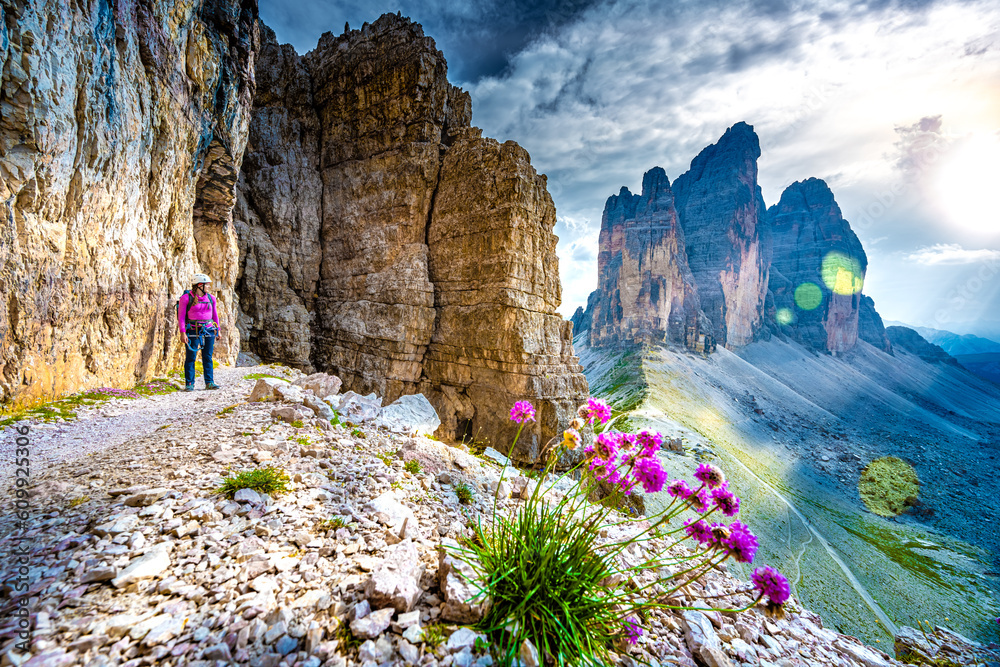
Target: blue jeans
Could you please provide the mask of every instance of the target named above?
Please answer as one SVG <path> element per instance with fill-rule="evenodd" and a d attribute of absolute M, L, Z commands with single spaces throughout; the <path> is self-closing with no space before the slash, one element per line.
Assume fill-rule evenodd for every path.
<path fill-rule="evenodd" d="M 215 339 L 218 333 L 218 329 L 201 326 L 187 326 L 186 333 L 188 339 L 184 366 L 186 386 L 193 386 L 195 381 L 195 363 L 200 346 L 204 373 L 204 378 L 206 386 L 214 383 L 212 356 Z"/>

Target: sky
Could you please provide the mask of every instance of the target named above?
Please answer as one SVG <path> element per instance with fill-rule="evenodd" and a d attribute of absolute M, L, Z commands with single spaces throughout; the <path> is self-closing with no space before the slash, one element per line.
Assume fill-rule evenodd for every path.
<path fill-rule="evenodd" d="M 885 319 L 1000 339 L 1000 206 L 993 194 L 1000 182 L 1000 2 L 914 0 L 861 2 L 765 0 L 761 2 L 609 0 L 446 2 L 442 0 L 300 0 L 295 3 L 260 0 L 261 18 L 302 54 L 314 48 L 322 31 L 342 32 L 346 21 L 354 29 L 396 10 L 421 24 L 448 61 L 450 81 L 471 92 L 474 124 L 499 141 L 514 140 L 529 150 L 534 167 L 546 176 L 557 209 L 563 316 L 569 317 L 597 285 L 597 242 L 604 202 L 624 185 L 637 193 L 644 171 L 661 165 L 672 181 L 686 170 L 696 154 L 739 120 L 751 124 L 760 138 L 759 180 L 767 206 L 775 204 L 786 185 L 811 177 L 824 178 L 864 246 L 870 261 L 864 289 Z"/>

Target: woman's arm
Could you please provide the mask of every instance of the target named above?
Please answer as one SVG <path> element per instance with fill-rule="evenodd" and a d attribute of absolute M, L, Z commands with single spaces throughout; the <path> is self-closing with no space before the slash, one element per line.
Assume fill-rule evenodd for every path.
<path fill-rule="evenodd" d="M 219 319 L 217 314 L 216 303 L 216 299 L 212 295 L 210 300 L 212 305 L 212 316 L 217 330 L 220 330 Z"/>

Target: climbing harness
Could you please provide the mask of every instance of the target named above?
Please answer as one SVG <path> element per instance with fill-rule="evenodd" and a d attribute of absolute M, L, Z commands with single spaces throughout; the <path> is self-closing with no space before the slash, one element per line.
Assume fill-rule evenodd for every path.
<path fill-rule="evenodd" d="M 187 322 L 188 327 L 194 326 L 194 333 L 186 332 L 187 336 L 187 349 L 196 355 L 204 346 L 206 336 L 213 338 L 217 336 L 218 332 L 213 321 L 202 321 L 196 320 Z M 196 343 L 192 347 L 192 341 Z"/>

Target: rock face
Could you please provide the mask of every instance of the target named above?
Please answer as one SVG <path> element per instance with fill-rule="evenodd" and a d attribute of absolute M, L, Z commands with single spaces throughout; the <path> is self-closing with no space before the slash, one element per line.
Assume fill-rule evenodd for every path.
<path fill-rule="evenodd" d="M 198 0 L 182 3 L 73 3 L 39 0 L 0 7 L 0 200 L 4 201 L 0 240 L 0 401 L 55 394 L 101 384 L 128 385 L 177 365 L 180 350 L 173 305 L 198 270 L 213 277 L 223 329 L 215 357 L 234 362 L 238 346 L 235 325 L 236 238 L 230 217 L 254 91 L 254 60 L 258 39 L 256 0 Z"/>
<path fill-rule="evenodd" d="M 689 338 L 696 339 L 699 333 L 700 305 L 692 274 L 688 266 L 683 230 L 679 224 L 669 180 L 663 169 L 656 167 L 644 175 L 641 195 L 633 195 L 624 186 L 617 196 L 610 197 L 605 205 L 599 242 L 597 298 L 589 309 L 590 344 L 597 347 L 618 343 L 663 342 L 682 344 Z"/>
<path fill-rule="evenodd" d="M 767 217 L 772 229 L 773 249 L 770 283 L 776 309 L 778 329 L 812 350 L 843 352 L 853 348 L 858 338 L 861 293 L 868 260 L 859 240 L 843 217 L 831 191 L 824 181 L 811 178 L 792 184 L 783 191 L 779 203 L 767 209 Z"/>
<path fill-rule="evenodd" d="M 719 142 L 703 150 L 692 162 L 689 171 L 677 178 L 672 189 L 664 171 L 658 167 L 644 174 L 642 195 L 633 195 L 625 188 L 606 202 L 600 238 L 598 289 L 590 296 L 587 311 L 579 317 L 580 326 L 589 326 L 591 346 L 661 341 L 709 352 L 719 343 L 735 349 L 768 334 L 765 318 L 771 250 L 771 239 L 757 177 L 758 139 L 751 126 L 741 122 L 728 129 Z"/>
<path fill-rule="evenodd" d="M 761 191 L 757 183 L 757 160 L 760 156 L 759 141 L 751 126 L 741 122 L 726 130 L 719 142 L 704 149 L 692 162 L 689 171 L 677 178 L 673 187 L 679 219 L 684 231 L 688 264 L 697 283 L 701 306 L 713 327 L 711 333 L 718 342 L 730 348 L 744 346 L 765 333 L 764 310 L 768 287 L 768 271 L 771 259 L 771 243 Z"/>
<path fill-rule="evenodd" d="M 875 304 L 872 298 L 862 294 L 860 306 L 858 329 L 858 337 L 863 340 L 889 354 L 893 354 L 893 348 L 882 319 L 875 308 Z"/>
<path fill-rule="evenodd" d="M 958 366 L 958 362 L 940 347 L 927 341 L 917 332 L 907 327 L 895 326 L 889 326 L 885 331 L 894 348 L 903 350 L 919 357 L 925 361 L 932 363 L 945 363 Z"/>
<path fill-rule="evenodd" d="M 512 142 L 500 144 L 470 127 L 471 103 L 468 94 L 447 83 L 445 60 L 419 26 L 395 15 L 385 15 L 373 24 L 337 37 L 325 33 L 315 50 L 300 58 L 265 29 L 257 73 L 258 90 L 236 214 L 240 245 L 240 327 L 251 351 L 263 358 L 336 373 L 348 389 L 363 393 L 374 391 L 390 402 L 405 394 L 423 392 L 438 411 L 445 437 L 484 436 L 503 444 L 514 434 L 506 413 L 514 400 L 529 399 L 538 407 L 539 421 L 521 437 L 527 459 L 571 416 L 588 389 L 572 350 L 570 325 L 554 311 L 560 302 L 554 204 L 524 150 Z"/>

